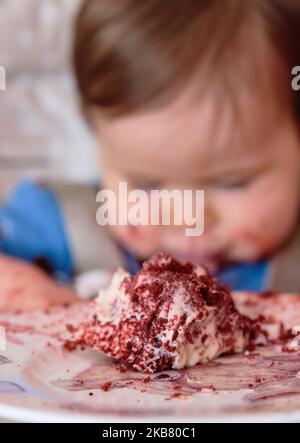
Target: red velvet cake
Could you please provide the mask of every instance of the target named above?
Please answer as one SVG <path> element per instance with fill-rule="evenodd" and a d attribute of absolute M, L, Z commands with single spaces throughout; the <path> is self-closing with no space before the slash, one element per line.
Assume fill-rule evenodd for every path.
<path fill-rule="evenodd" d="M 101 292 L 97 299 L 93 302 L 90 320 L 83 325 L 82 340 L 86 345 L 119 361 L 122 367 L 151 372 L 173 368 L 177 369 L 207 362 L 225 353 L 241 352 L 254 346 L 258 343 L 265 343 L 266 339 L 258 320 L 253 320 L 239 313 L 236 309 L 230 292 L 218 283 L 205 268 L 188 263 L 182 264 L 166 253 L 158 253 L 145 262 L 136 276 L 131 276 L 123 270 L 116 272 L 109 288 Z"/>

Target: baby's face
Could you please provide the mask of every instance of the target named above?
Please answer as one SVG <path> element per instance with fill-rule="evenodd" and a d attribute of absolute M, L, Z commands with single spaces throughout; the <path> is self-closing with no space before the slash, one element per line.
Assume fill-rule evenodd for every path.
<path fill-rule="evenodd" d="M 252 261 L 273 252 L 284 243 L 292 232 L 297 220 L 299 203 L 300 151 L 297 127 L 291 112 L 284 113 L 272 102 L 259 103 L 246 97 L 235 121 L 230 107 L 222 109 L 217 116 L 214 99 L 208 97 L 197 102 L 192 102 L 184 95 L 163 110 L 109 120 L 99 119 L 96 124 L 102 147 L 102 186 L 117 192 L 120 181 L 128 181 L 128 189 L 205 189 L 205 227 L 203 235 L 196 237 L 185 236 L 185 226 L 140 226 L 112 227 L 113 232 L 119 241 L 141 258 L 145 258 L 158 250 L 163 250 L 183 259 L 188 259 L 209 264 L 221 261 Z"/>

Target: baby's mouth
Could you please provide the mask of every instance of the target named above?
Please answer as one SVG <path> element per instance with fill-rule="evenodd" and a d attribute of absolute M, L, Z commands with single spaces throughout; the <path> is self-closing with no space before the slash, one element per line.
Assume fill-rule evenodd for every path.
<path fill-rule="evenodd" d="M 196 265 L 203 265 L 207 267 L 211 272 L 217 271 L 224 262 L 225 258 L 224 253 L 172 253 L 179 261 L 184 262 L 190 262 Z"/>

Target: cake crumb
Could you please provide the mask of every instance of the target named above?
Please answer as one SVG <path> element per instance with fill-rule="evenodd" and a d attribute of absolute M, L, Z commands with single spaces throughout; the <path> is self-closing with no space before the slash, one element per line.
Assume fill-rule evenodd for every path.
<path fill-rule="evenodd" d="M 107 392 L 111 390 L 112 386 L 112 382 L 110 381 L 104 383 L 100 386 L 101 390 L 104 390 L 102 391 Z"/>

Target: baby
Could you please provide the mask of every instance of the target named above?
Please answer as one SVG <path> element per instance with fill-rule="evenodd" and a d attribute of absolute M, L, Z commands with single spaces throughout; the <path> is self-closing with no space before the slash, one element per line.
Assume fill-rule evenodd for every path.
<path fill-rule="evenodd" d="M 96 193 L 93 187 L 76 185 L 44 184 L 27 181 L 19 186 L 6 206 L 0 210 L 1 239 L 0 248 L 4 253 L 41 263 L 51 272 L 73 278 L 75 273 L 98 267 L 109 271 L 122 264 L 132 272 L 138 271 L 140 262 L 159 250 L 165 251 L 184 261 L 188 260 L 209 265 L 224 283 L 235 289 L 300 291 L 300 275 L 297 269 L 297 260 L 300 255 L 300 241 L 298 220 L 300 180 L 299 113 L 300 94 L 291 88 L 291 73 L 300 53 L 300 6 L 286 0 L 255 0 L 248 2 L 229 0 L 85 0 L 75 25 L 74 66 L 84 113 L 99 142 L 101 158 L 101 187 L 118 193 L 119 181 L 126 181 L 129 188 L 149 191 L 153 189 L 203 189 L 205 193 L 205 228 L 203 236 L 186 237 L 184 226 L 122 226 L 100 227 L 96 225 Z M 5 232 L 7 219 L 16 229 Z M 14 237 L 21 229 L 20 223 L 25 234 Z"/>

